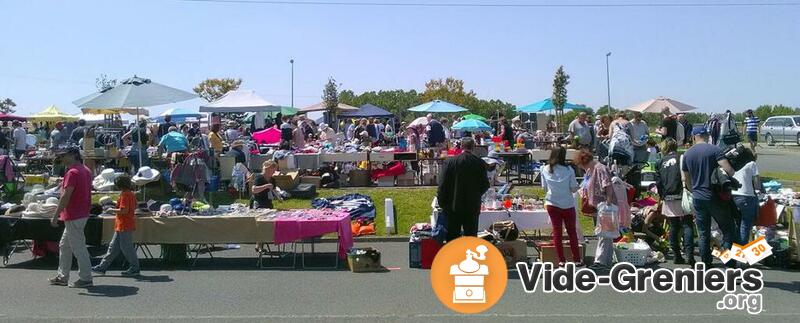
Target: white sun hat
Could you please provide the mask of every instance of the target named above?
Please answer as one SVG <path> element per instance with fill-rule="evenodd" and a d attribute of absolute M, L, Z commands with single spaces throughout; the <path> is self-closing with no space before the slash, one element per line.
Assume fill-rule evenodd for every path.
<path fill-rule="evenodd" d="M 147 166 L 144 166 L 139 169 L 137 173 L 132 179 L 133 184 L 140 186 L 157 181 L 158 181 L 160 177 L 160 173 L 158 171 L 151 168 Z"/>
<path fill-rule="evenodd" d="M 122 173 L 117 173 L 112 169 L 109 168 L 102 171 L 100 175 L 96 176 L 93 181 L 93 186 L 96 190 L 101 191 L 111 191 L 115 189 L 114 180 Z"/>

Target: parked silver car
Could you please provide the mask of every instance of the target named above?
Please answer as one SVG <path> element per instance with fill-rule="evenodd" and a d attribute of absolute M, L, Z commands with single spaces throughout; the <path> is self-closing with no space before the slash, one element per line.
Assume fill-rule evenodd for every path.
<path fill-rule="evenodd" d="M 760 137 L 764 138 L 764 139 L 768 145 L 773 145 L 777 142 L 786 142 L 800 144 L 800 116 L 775 116 L 767 119 L 761 126 L 759 130 Z"/>

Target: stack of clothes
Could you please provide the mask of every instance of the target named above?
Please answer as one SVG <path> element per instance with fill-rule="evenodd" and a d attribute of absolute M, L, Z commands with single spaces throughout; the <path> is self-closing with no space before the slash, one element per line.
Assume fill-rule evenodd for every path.
<path fill-rule="evenodd" d="M 371 235 L 375 234 L 374 220 L 376 215 L 376 209 L 371 197 L 364 195 L 355 193 L 342 196 L 329 198 L 319 198 L 312 200 L 311 204 L 314 209 L 329 209 L 346 212 L 350 215 L 352 232 L 354 236 Z"/>

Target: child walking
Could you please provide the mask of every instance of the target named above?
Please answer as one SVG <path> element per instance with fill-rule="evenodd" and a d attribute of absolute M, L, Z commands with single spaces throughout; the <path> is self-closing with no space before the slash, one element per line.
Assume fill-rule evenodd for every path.
<path fill-rule="evenodd" d="M 92 271 L 98 274 L 104 274 L 112 262 L 121 252 L 130 266 L 129 268 L 121 273 L 122 276 L 138 276 L 140 273 L 140 268 L 135 246 L 133 242 L 133 233 L 135 230 L 135 210 L 137 203 L 132 187 L 131 177 L 124 173 L 115 180 L 115 185 L 121 192 L 115 209 L 109 210 L 116 213 L 115 224 L 115 232 L 108 248 L 107 254 L 103 258 L 100 264 L 92 268 Z"/>

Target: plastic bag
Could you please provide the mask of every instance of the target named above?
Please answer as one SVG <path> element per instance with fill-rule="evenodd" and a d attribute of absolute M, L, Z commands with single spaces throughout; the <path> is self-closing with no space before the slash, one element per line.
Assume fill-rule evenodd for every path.
<path fill-rule="evenodd" d="M 619 222 L 618 213 L 620 209 L 615 205 L 602 202 L 598 206 L 598 212 L 597 225 L 595 229 L 595 234 L 599 237 L 609 238 L 614 239 L 619 237 Z"/>
<path fill-rule="evenodd" d="M 684 212 L 684 214 L 694 214 L 693 205 L 693 199 L 692 194 L 687 191 L 689 190 L 684 189 L 682 195 L 681 205 Z"/>

